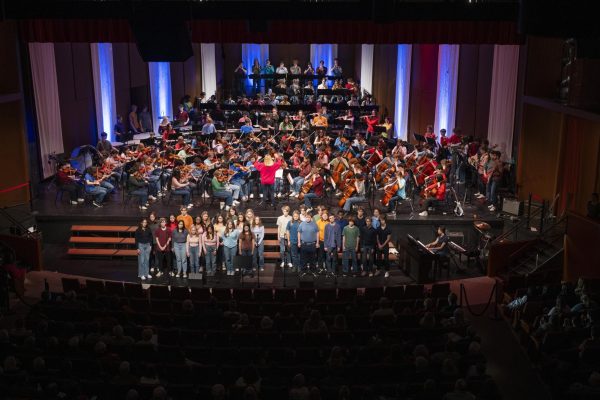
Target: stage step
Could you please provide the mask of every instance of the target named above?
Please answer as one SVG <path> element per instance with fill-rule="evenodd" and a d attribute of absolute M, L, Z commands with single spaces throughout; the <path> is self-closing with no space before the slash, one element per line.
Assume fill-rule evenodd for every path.
<path fill-rule="evenodd" d="M 77 236 L 72 236 L 69 240 L 70 243 L 77 244 L 114 244 L 135 245 L 135 239 L 132 237 L 125 237 L 127 238 L 119 237 L 99 237 Z"/>
<path fill-rule="evenodd" d="M 135 232 L 137 226 L 108 225 L 107 225 L 74 225 L 70 228 L 72 232 L 117 232 L 121 233 L 128 232 Z"/>
<path fill-rule="evenodd" d="M 69 256 L 86 257 L 84 256 L 93 257 L 137 257 L 137 250 L 133 249 L 117 249 L 95 248 L 69 248 L 67 253 Z"/>

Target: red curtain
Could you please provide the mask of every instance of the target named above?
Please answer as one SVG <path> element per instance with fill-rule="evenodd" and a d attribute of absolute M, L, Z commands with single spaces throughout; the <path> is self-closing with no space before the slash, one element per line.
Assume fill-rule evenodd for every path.
<path fill-rule="evenodd" d="M 246 42 L 253 43 L 363 43 L 386 44 L 410 43 L 511 44 L 522 43 L 522 37 L 518 35 L 515 21 L 400 21 L 384 24 L 379 24 L 372 21 L 350 21 L 346 20 L 332 21 L 313 21 L 303 20 L 271 21 L 266 32 L 249 32 L 247 20 L 195 20 L 190 23 L 193 42 L 236 43 Z M 20 21 L 21 37 L 28 42 L 134 42 L 128 21 L 124 19 L 87 20 L 75 19 L 54 20 L 35 19 Z"/>
<path fill-rule="evenodd" d="M 585 144 L 584 135 L 577 119 L 575 118 L 567 118 L 566 130 L 565 135 L 568 139 L 564 141 L 565 145 L 564 152 L 564 159 L 562 173 L 562 182 L 560 192 L 560 209 L 561 213 L 574 207 L 575 196 L 578 190 L 582 162 L 581 161 L 582 156 L 581 151 Z"/>

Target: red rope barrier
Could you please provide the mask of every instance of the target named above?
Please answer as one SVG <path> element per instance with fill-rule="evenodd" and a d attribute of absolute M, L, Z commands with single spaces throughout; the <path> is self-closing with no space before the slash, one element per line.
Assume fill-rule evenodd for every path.
<path fill-rule="evenodd" d="M 0 190 L 0 194 L 5 193 L 11 192 L 21 188 L 29 186 L 29 182 L 27 182 L 11 187 Z"/>

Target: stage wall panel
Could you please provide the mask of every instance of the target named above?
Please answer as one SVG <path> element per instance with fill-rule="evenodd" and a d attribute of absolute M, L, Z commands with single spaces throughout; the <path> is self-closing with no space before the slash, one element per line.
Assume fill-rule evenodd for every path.
<path fill-rule="evenodd" d="M 422 44 L 420 45 L 413 45 L 410 96 L 408 130 L 409 140 L 414 141 L 411 133 L 424 133 L 427 125 L 433 125 L 435 116 L 437 81 L 438 53 L 438 45 L 428 44 Z"/>
<path fill-rule="evenodd" d="M 388 115 L 394 118 L 396 79 L 397 49 L 397 45 L 375 45 L 373 59 L 373 95 L 380 106 L 380 116 Z"/>

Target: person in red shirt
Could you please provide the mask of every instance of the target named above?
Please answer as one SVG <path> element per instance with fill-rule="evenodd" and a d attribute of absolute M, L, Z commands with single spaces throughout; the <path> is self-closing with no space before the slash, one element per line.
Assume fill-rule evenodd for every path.
<path fill-rule="evenodd" d="M 81 186 L 77 184 L 77 183 L 68 173 L 71 169 L 68 164 L 64 164 L 59 167 L 56 176 L 56 180 L 57 184 L 60 189 L 69 193 L 70 197 L 70 201 L 72 205 L 76 205 L 79 203 L 83 203 L 84 199 L 82 198 L 83 190 Z"/>
<path fill-rule="evenodd" d="M 430 138 L 436 140 L 437 137 L 433 129 L 433 125 L 429 125 L 426 127 L 426 131 L 423 136 L 427 139 L 428 138 Z"/>
<path fill-rule="evenodd" d="M 156 266 L 158 270 L 156 277 L 160 277 L 163 273 L 167 273 L 170 269 L 171 261 L 171 230 L 167 226 L 167 222 L 165 218 L 161 218 L 159 227 L 154 231 L 155 243 L 156 247 L 155 248 Z"/>
<path fill-rule="evenodd" d="M 304 203 L 307 209 L 312 209 L 312 199 L 318 198 L 322 198 L 324 189 L 324 181 L 320 173 L 320 168 L 313 168 L 311 177 L 308 179 L 312 179 L 312 185 L 309 193 L 304 194 Z"/>
<path fill-rule="evenodd" d="M 264 158 L 263 162 L 254 162 L 254 168 L 260 173 L 262 189 L 263 193 L 263 201 L 266 202 L 269 200 L 270 204 L 274 207 L 274 192 L 275 174 L 278 169 L 281 166 L 282 162 L 278 153 L 275 153 L 276 162 L 271 156 L 267 154 Z"/>
<path fill-rule="evenodd" d="M 178 112 L 176 116 L 176 119 L 180 124 L 182 126 L 188 125 L 190 123 L 189 114 L 184 110 L 184 106 L 183 105 L 179 105 L 178 110 Z"/>
<path fill-rule="evenodd" d="M 367 125 L 367 135 L 369 138 L 373 135 L 375 134 L 375 127 L 379 122 L 379 118 L 378 118 L 375 110 L 372 110 L 372 114 L 368 116 L 364 116 L 361 118 L 365 118 L 365 121 Z"/>
<path fill-rule="evenodd" d="M 427 197 L 424 203 L 424 210 L 418 215 L 423 216 L 428 216 L 428 209 L 437 203 L 442 202 L 445 198 L 446 186 L 446 182 L 445 178 L 443 174 L 440 173 L 435 176 L 435 182 L 429 185 L 424 191 Z"/>
<path fill-rule="evenodd" d="M 182 150 L 184 147 L 185 149 L 186 144 L 183 136 L 179 136 L 176 144 L 175 145 L 175 150 Z"/>

